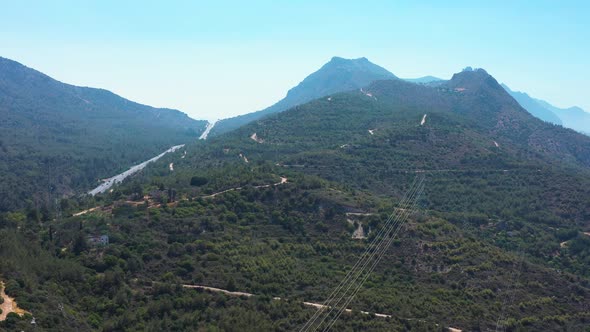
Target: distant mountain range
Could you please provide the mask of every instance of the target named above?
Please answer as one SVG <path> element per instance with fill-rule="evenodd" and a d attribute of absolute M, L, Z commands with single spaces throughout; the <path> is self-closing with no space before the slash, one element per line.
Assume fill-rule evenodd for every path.
<path fill-rule="evenodd" d="M 331 61 L 326 64 L 321 68 L 304 79 L 300 84 L 288 91 L 287 96 L 275 104 L 263 110 L 218 121 L 212 131 L 211 136 L 230 131 L 248 123 L 262 118 L 270 114 L 281 112 L 300 104 L 335 93 L 344 92 L 362 88 L 377 80 L 398 79 L 394 74 L 364 58 L 354 59 L 346 59 L 334 56 Z M 503 88 L 525 109 L 534 116 L 544 121 L 573 129 L 584 134 L 590 133 L 590 113 L 584 112 L 580 107 L 573 107 L 566 109 L 560 109 L 542 100 L 533 98 L 526 93 L 513 91 L 503 84 Z M 423 76 L 425 77 L 403 79 L 404 81 L 427 86 L 439 86 L 448 81 L 434 76 Z M 463 71 L 473 71 L 472 67 L 467 67 Z"/>
<path fill-rule="evenodd" d="M 285 98 L 273 105 L 263 110 L 238 116 L 233 118 L 224 119 L 217 122 L 210 135 L 213 136 L 230 131 L 250 122 L 260 119 L 267 115 L 284 111 L 290 108 L 321 97 L 340 92 L 348 91 L 362 88 L 374 81 L 386 79 L 397 79 L 396 76 L 385 69 L 372 63 L 367 58 L 350 59 L 346 59 L 339 57 L 333 57 L 330 61 L 323 66 L 317 71 L 311 74 L 295 87 L 289 90 Z"/>
<path fill-rule="evenodd" d="M 586 112 L 581 108 L 576 106 L 564 109 L 556 107 L 543 100 L 537 99 L 536 100 L 539 104 L 550 110 L 559 117 L 562 122 L 564 127 L 570 128 L 590 136 L 590 113 Z"/>
<path fill-rule="evenodd" d="M 500 85 L 525 109 L 530 113 L 541 120 L 575 130 L 590 136 L 590 113 L 586 112 L 582 109 L 578 107 L 572 107 L 564 109 L 552 105 L 544 100 L 533 98 L 526 93 L 512 90 L 505 84 Z M 435 86 L 446 82 L 446 80 L 431 76 L 426 76 L 421 78 L 409 79 L 403 79 L 406 81 L 419 84 Z"/>
<path fill-rule="evenodd" d="M 432 76 L 423 76 L 425 77 L 415 78 L 408 78 L 403 80 L 413 83 L 422 84 L 426 84 L 436 82 L 441 82 L 445 81 L 445 80 Z"/>
<path fill-rule="evenodd" d="M 532 98 L 527 94 L 522 92 L 512 91 L 509 87 L 502 83 L 502 86 L 512 97 L 518 101 L 518 103 L 530 113 L 536 117 L 544 121 L 555 124 L 559 125 L 563 125 L 562 120 L 554 112 L 540 104 L 538 101 Z"/>
<path fill-rule="evenodd" d="M 46 177 L 41 168 L 51 166 L 56 172 L 52 180 L 43 180 L 54 184 L 44 186 L 60 193 L 70 192 L 76 188 L 95 184 L 98 178 L 110 176 L 114 172 L 156 154 L 173 145 L 190 141 L 204 131 L 207 121 L 198 121 L 177 110 L 150 107 L 130 101 L 105 90 L 74 86 L 59 82 L 39 72 L 7 59 L 0 58 L 0 116 L 3 120 L 0 126 L 0 150 L 6 153 L 0 164 L 0 170 L 17 169 L 11 179 L 6 178 L 3 186 L 5 202 L 0 202 L 0 206 L 11 206 L 27 197 L 30 192 L 39 192 L 39 188 L 27 188 L 19 183 L 22 177 L 34 177 L 37 181 L 25 181 L 29 187 L 33 183 L 41 183 L 40 177 Z M 416 83 L 405 87 L 416 86 L 443 89 L 462 76 L 449 81 L 432 76 L 401 80 L 392 73 L 365 58 L 351 59 L 333 57 L 330 61 L 289 91 L 284 99 L 263 110 L 219 121 L 212 130 L 210 136 L 215 136 L 319 98 L 349 91 L 360 90 L 365 91 L 377 81 L 387 81 L 379 86 L 404 82 Z M 583 133 L 590 132 L 590 115 L 579 108 L 560 109 L 542 100 L 533 98 L 525 93 L 512 91 L 505 85 L 501 86 L 528 112 L 541 120 L 573 129 Z M 480 122 L 489 121 L 487 113 L 481 115 Z M 15 196 L 8 188 L 18 188 L 19 194 Z M 464 72 L 480 73 L 469 68 Z M 430 96 L 425 98 L 438 98 L 441 96 Z"/>
<path fill-rule="evenodd" d="M 106 177 L 135 163 L 149 158 L 176 144 L 186 143 L 197 138 L 208 122 L 194 120 L 178 110 L 151 107 L 127 100 L 107 90 L 75 86 L 59 82 L 46 75 L 12 60 L 0 58 L 0 148 L 2 154 L 0 161 L 0 172 L 2 179 L 0 186 L 0 210 L 42 199 L 32 197 L 33 192 L 47 197 L 48 190 L 58 196 L 84 186 L 94 185 L 99 178 Z"/>
<path fill-rule="evenodd" d="M 590 113 L 586 112 L 582 109 L 578 107 L 572 107 L 564 109 L 554 106 L 543 100 L 534 98 L 523 92 L 513 91 L 506 85 L 502 84 L 503 88 L 512 96 L 528 111 L 535 116 L 547 122 L 564 126 L 585 134 L 590 135 Z"/>
<path fill-rule="evenodd" d="M 472 145 L 480 141 L 481 146 L 463 150 L 468 154 L 451 158 L 448 162 L 455 163 L 480 149 L 485 150 L 493 149 L 495 143 L 504 146 L 502 150 L 508 149 L 515 153 L 520 149 L 527 150 L 530 158 L 542 157 L 546 162 L 568 162 L 582 166 L 590 166 L 590 139 L 565 128 L 550 126 L 532 116 L 495 81 L 483 68 L 455 74 L 452 79 L 433 86 L 411 83 L 398 79 L 375 81 L 359 91 L 343 94 L 337 94 L 295 107 L 292 111 L 280 116 L 273 116 L 249 125 L 238 131 L 243 135 L 249 136 L 256 132 L 259 137 L 273 141 L 272 137 L 285 143 L 291 141 L 287 137 L 297 137 L 297 145 L 304 146 L 308 140 L 345 144 L 346 135 L 360 135 L 370 129 L 378 131 L 380 127 L 390 128 L 394 122 L 399 127 L 397 116 L 403 117 L 409 114 L 419 117 L 426 114 L 426 125 L 432 117 L 443 117 L 445 125 L 450 121 L 460 121 L 460 131 L 477 132 L 479 137 L 467 145 Z M 445 132 L 437 132 L 437 140 L 449 141 L 453 138 Z M 342 124 L 342 132 L 335 131 L 339 126 L 338 121 L 351 121 L 349 125 Z M 449 156 L 443 154 L 437 157 L 438 161 L 445 160 Z M 299 137 L 296 133 L 306 132 L 306 138 Z M 342 96 L 346 96 L 347 105 L 341 102 Z M 415 126 L 421 121 L 417 117 Z M 393 113 L 391 120 L 387 114 Z M 327 121 L 328 116 L 334 121 Z M 278 133 L 279 128 L 285 132 Z M 473 135 L 462 133 L 467 136 Z"/>

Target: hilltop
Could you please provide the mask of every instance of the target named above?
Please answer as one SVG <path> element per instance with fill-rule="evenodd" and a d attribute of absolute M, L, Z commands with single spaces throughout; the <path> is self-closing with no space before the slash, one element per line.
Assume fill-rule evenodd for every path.
<path fill-rule="evenodd" d="M 293 107 L 315 99 L 335 93 L 359 89 L 377 80 L 390 79 L 397 79 L 396 76 L 385 69 L 372 63 L 367 58 L 350 59 L 346 59 L 339 57 L 333 57 L 329 62 L 324 65 L 318 70 L 308 76 L 296 86 L 288 91 L 286 97 L 273 105 L 263 110 L 231 118 L 218 121 L 210 134 L 213 136 L 228 132 L 241 126 L 269 115 L 281 112 Z"/>

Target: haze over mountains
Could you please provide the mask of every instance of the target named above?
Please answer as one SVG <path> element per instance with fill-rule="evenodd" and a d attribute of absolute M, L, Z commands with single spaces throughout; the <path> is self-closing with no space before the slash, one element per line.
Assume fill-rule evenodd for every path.
<path fill-rule="evenodd" d="M 4 169 L 15 169 L 14 177 L 4 180 L 4 188 L 19 188 L 21 194 L 5 194 L 3 199 L 13 198 L 3 204 L 10 206 L 23 199 L 18 197 L 38 189 L 17 185 L 23 172 L 27 169 L 27 176 L 37 177 L 36 183 L 41 183 L 39 176 L 43 176 L 39 162 L 57 171 L 51 184 L 42 185 L 61 193 L 95 184 L 97 179 L 111 176 L 115 172 L 147 159 L 165 150 L 173 145 L 185 143 L 199 136 L 207 122 L 194 120 L 176 110 L 154 108 L 129 101 L 106 90 L 78 87 L 58 82 L 45 75 L 11 60 L 0 58 L 0 114 L 4 120 L 1 125 L 0 146 L 6 154 L 2 161 Z M 380 80 L 400 81 L 394 74 L 364 58 L 348 60 L 334 56 L 327 64 L 307 77 L 297 86 L 289 90 L 285 98 L 264 110 L 220 121 L 212 128 L 211 137 L 227 132 L 251 122 L 305 103 L 317 98 L 328 96 L 336 93 L 363 89 Z M 502 85 L 521 106 L 539 119 L 587 133 L 590 126 L 590 115 L 579 108 L 559 109 L 542 100 L 531 98 L 526 94 L 510 90 L 506 85 Z M 443 86 L 450 82 L 431 76 L 404 80 L 424 86 Z M 63 153 L 63 157 L 72 158 L 67 164 L 79 164 L 85 171 L 80 174 L 57 162 L 56 153 Z M 21 167 L 29 162 L 25 156 L 37 161 L 27 167 Z M 563 146 L 546 148 L 560 150 Z M 124 147 L 120 152 L 112 153 L 120 147 Z"/>
<path fill-rule="evenodd" d="M 581 108 L 576 106 L 564 109 L 556 107 L 543 100 L 536 99 L 537 102 L 546 108 L 552 111 L 559 117 L 562 122 L 564 127 L 573 129 L 590 136 L 590 114 Z"/>
<path fill-rule="evenodd" d="M 590 136 L 590 114 L 582 109 L 576 106 L 564 109 L 556 107 L 543 100 L 530 97 L 527 93 L 512 90 L 505 84 L 501 84 L 504 89 L 525 109 L 534 116 L 544 121 L 576 130 Z M 403 79 L 409 82 L 428 85 L 437 85 L 442 84 L 445 80 L 432 76 L 426 76 L 421 78 L 411 79 Z"/>
<path fill-rule="evenodd" d="M 534 98 L 523 92 L 513 91 L 506 85 L 502 84 L 503 88 L 521 104 L 526 109 L 535 116 L 545 121 L 567 127 L 588 135 L 590 134 L 590 114 L 578 107 L 571 107 L 566 109 L 558 108 L 543 100 Z"/>

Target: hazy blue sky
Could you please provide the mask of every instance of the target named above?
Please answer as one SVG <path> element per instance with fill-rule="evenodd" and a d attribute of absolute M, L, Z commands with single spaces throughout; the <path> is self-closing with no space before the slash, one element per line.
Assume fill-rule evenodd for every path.
<path fill-rule="evenodd" d="M 288 90 L 335 55 L 349 58 L 366 57 L 402 78 L 432 75 L 447 78 L 467 65 L 481 67 L 515 90 L 522 90 L 562 107 L 576 105 L 590 109 L 590 1 L 486 1 L 421 1 L 328 1 L 147 1 L 59 1 L 0 1 L 0 56 L 11 58 L 67 83 L 108 89 L 135 101 L 155 106 L 177 108 L 196 118 L 215 119 L 259 110 L 279 100 Z"/>

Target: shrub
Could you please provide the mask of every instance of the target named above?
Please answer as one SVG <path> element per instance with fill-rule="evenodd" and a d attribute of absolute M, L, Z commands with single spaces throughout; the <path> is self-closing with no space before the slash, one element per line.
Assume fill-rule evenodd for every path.
<path fill-rule="evenodd" d="M 202 186 L 208 183 L 208 179 L 204 177 L 194 176 L 193 176 L 190 181 L 190 185 L 193 186 Z"/>

